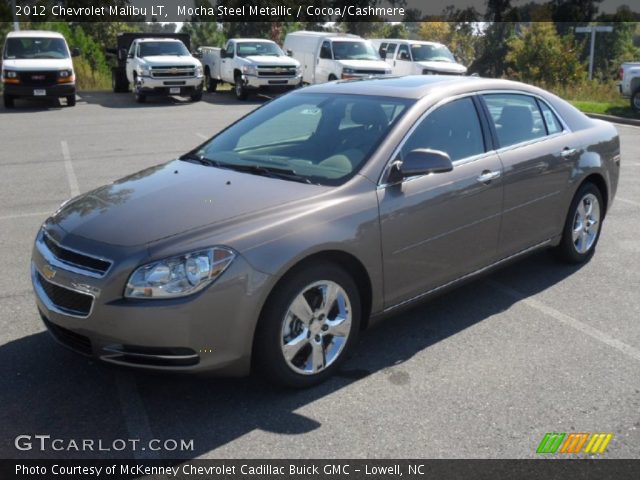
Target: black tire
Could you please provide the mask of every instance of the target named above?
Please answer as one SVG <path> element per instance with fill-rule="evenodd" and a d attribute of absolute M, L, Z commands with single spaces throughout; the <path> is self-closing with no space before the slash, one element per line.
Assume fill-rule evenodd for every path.
<path fill-rule="evenodd" d="M 134 95 L 135 101 L 138 103 L 145 103 L 146 101 L 146 97 L 141 91 L 137 81 L 137 78 L 134 74 L 134 87 L 133 85 Z"/>
<path fill-rule="evenodd" d="M 605 212 L 605 207 L 600 189 L 594 184 L 590 182 L 586 182 L 579 188 L 572 201 L 565 223 L 560 244 L 553 250 L 559 260 L 567 263 L 576 264 L 583 263 L 589 260 L 594 254 L 600 235 Z M 593 216 L 597 218 L 597 231 L 592 239 L 587 243 L 588 247 L 585 251 L 580 251 L 578 242 L 581 240 L 574 241 L 574 229 L 583 224 L 578 218 L 578 208 L 586 197 L 596 199 L 598 204 L 598 214 Z"/>
<path fill-rule="evenodd" d="M 15 107 L 14 101 L 14 97 L 9 95 L 5 95 L 7 94 L 3 95 L 3 99 L 4 107 L 8 109 L 11 109 Z"/>
<path fill-rule="evenodd" d="M 333 81 L 337 80 L 337 78 L 334 74 L 330 74 L 328 78 L 328 81 Z"/>
<path fill-rule="evenodd" d="M 234 86 L 234 91 L 237 99 L 243 101 L 247 99 L 248 95 L 248 91 L 244 84 L 240 75 L 236 75 L 234 78 L 235 83 Z"/>
<path fill-rule="evenodd" d="M 202 89 L 198 90 L 190 96 L 192 102 L 197 102 L 202 100 L 203 94 L 203 90 Z"/>
<path fill-rule="evenodd" d="M 75 94 L 73 95 L 66 96 L 66 100 L 68 108 L 69 107 L 74 107 L 76 104 L 76 96 Z"/>
<path fill-rule="evenodd" d="M 637 112 L 640 112 L 640 88 L 639 86 L 632 94 L 630 100 L 630 104 L 632 109 Z"/>
<path fill-rule="evenodd" d="M 276 287 L 269 298 L 264 308 L 255 333 L 253 359 L 255 368 L 270 382 L 282 386 L 294 388 L 305 388 L 323 382 L 335 373 L 356 343 L 360 327 L 362 309 L 358 289 L 352 277 L 343 269 L 331 263 L 308 264 L 289 273 Z M 320 281 L 334 282 L 345 292 L 351 307 L 351 324 L 342 348 L 328 365 L 317 373 L 299 373 L 290 366 L 284 356 L 282 343 L 285 318 L 294 299 L 298 297 L 304 289 Z M 322 339 L 318 345 L 333 346 L 333 337 L 322 327 Z M 308 332 L 306 344 L 297 352 L 305 357 L 303 349 L 312 348 L 311 341 L 319 338 L 318 334 L 312 339 Z M 322 322 L 325 316 L 321 315 L 311 322 Z"/>
<path fill-rule="evenodd" d="M 124 75 L 116 69 L 112 69 L 112 88 L 115 93 L 125 93 L 129 91 L 129 83 L 125 75 Z"/>
<path fill-rule="evenodd" d="M 205 76 L 206 88 L 207 92 L 213 93 L 217 90 L 218 80 L 214 79 L 211 77 L 209 68 L 207 67 L 205 71 Z"/>

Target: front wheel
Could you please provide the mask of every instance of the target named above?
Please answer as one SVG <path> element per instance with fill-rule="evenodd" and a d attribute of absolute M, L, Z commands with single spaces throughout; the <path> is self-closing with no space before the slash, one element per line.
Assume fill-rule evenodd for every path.
<path fill-rule="evenodd" d="M 3 99 L 4 107 L 8 109 L 13 108 L 14 108 L 14 97 L 5 94 L 3 97 Z"/>
<path fill-rule="evenodd" d="M 203 96 L 203 90 L 198 90 L 190 96 L 191 100 L 191 101 L 196 102 L 201 101 Z"/>
<path fill-rule="evenodd" d="M 236 97 L 239 100 L 246 100 L 248 96 L 248 91 L 244 84 L 243 80 L 242 80 L 241 76 L 237 75 L 235 78 L 235 82 L 234 89 Z"/>
<path fill-rule="evenodd" d="M 68 107 L 72 107 L 76 105 L 76 96 L 75 94 L 73 95 L 66 96 L 66 103 Z"/>
<path fill-rule="evenodd" d="M 146 97 L 142 92 L 141 86 L 137 80 L 137 79 L 134 75 L 134 93 L 135 101 L 138 103 L 145 103 L 146 101 Z"/>
<path fill-rule="evenodd" d="M 630 102 L 632 109 L 636 111 L 636 112 L 640 112 L 640 88 L 637 88 L 633 93 L 631 97 Z"/>
<path fill-rule="evenodd" d="M 601 192 L 593 183 L 588 182 L 580 187 L 573 200 L 566 220 L 561 241 L 554 251 L 560 259 L 568 263 L 583 263 L 590 259 L 594 252 L 600 235 L 602 222 L 604 217 L 604 205 Z"/>
<path fill-rule="evenodd" d="M 337 370 L 355 343 L 360 326 L 361 314 L 360 297 L 357 286 L 349 274 L 335 264 L 312 264 L 291 274 L 280 284 L 270 298 L 260 319 L 254 341 L 254 365 L 259 369 L 273 382 L 283 386 L 298 388 L 308 387 L 324 381 Z"/>

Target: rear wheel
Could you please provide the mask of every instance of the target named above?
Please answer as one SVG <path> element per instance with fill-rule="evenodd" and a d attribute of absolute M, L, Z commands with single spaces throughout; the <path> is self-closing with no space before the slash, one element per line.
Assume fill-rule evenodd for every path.
<path fill-rule="evenodd" d="M 3 94 L 3 99 L 4 107 L 8 109 L 10 108 L 14 108 L 14 97 L 6 94 L 4 96 Z"/>
<path fill-rule="evenodd" d="M 602 222 L 604 215 L 604 205 L 601 193 L 597 186 L 589 181 L 580 187 L 573 200 L 565 224 L 561 242 L 555 250 L 558 257 L 562 260 L 569 263 L 582 263 L 590 259 L 594 252 L 600 235 Z"/>
<path fill-rule="evenodd" d="M 217 80 L 212 78 L 210 72 L 209 68 L 207 67 L 205 71 L 205 78 L 206 90 L 211 93 L 215 92 L 217 89 L 217 84 L 218 84 Z"/>
<path fill-rule="evenodd" d="M 237 99 L 240 100 L 246 100 L 248 96 L 248 92 L 246 88 L 242 79 L 241 75 L 236 75 L 234 79 L 235 82 L 234 87 L 234 91 Z"/>
<path fill-rule="evenodd" d="M 116 93 L 124 93 L 129 91 L 129 83 L 125 75 L 123 75 L 113 68 L 112 73 L 112 90 Z"/>
<path fill-rule="evenodd" d="M 337 265 L 324 263 L 317 263 L 298 270 L 288 276 L 270 298 L 261 317 L 254 339 L 254 363 L 272 382 L 285 386 L 299 388 L 312 386 L 325 380 L 337 370 L 355 343 L 359 329 L 361 314 L 360 296 L 356 285 L 350 275 Z"/>
<path fill-rule="evenodd" d="M 633 93 L 630 100 L 631 106 L 636 112 L 640 112 L 640 87 L 633 92 Z"/>

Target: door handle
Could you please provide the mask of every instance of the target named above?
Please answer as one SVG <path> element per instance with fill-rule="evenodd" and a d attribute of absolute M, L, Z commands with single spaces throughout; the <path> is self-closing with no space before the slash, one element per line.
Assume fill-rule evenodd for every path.
<path fill-rule="evenodd" d="M 502 172 L 498 171 L 494 171 L 484 170 L 481 175 L 476 178 L 478 182 L 487 184 L 491 182 L 491 181 L 500 177 Z"/>
<path fill-rule="evenodd" d="M 565 147 L 560 153 L 561 156 L 566 158 L 567 157 L 571 156 L 576 153 L 577 150 L 574 148 Z"/>

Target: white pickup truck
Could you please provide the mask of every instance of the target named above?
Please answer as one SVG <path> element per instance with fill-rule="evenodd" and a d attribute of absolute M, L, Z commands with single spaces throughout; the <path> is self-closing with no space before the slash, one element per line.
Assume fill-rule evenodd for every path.
<path fill-rule="evenodd" d="M 236 96 L 239 100 L 245 100 L 250 92 L 262 89 L 293 89 L 301 85 L 302 79 L 300 65 L 298 61 L 286 55 L 275 42 L 268 40 L 246 38 L 248 39 L 232 39 L 228 41 L 224 48 L 208 47 L 200 47 L 208 91 L 215 91 L 219 83 L 225 82 L 233 85 Z"/>
<path fill-rule="evenodd" d="M 394 75 L 464 75 L 468 72 L 465 66 L 457 62 L 453 54 L 444 44 L 433 42 L 398 39 L 371 39 L 372 44 L 377 48 L 380 55 L 391 67 Z"/>
<path fill-rule="evenodd" d="M 620 78 L 621 80 L 619 86 L 620 91 L 623 96 L 630 98 L 631 107 L 636 111 L 640 113 L 640 62 L 629 62 L 622 64 L 620 70 Z"/>
<path fill-rule="evenodd" d="M 139 38 L 132 42 L 128 52 L 126 63 L 126 74 L 128 82 L 132 85 L 136 101 L 140 103 L 146 102 L 146 96 L 157 95 L 173 95 L 188 96 L 194 101 L 201 100 L 203 92 L 203 70 L 200 61 L 192 56 L 188 49 L 180 40 L 168 38 Z"/>

